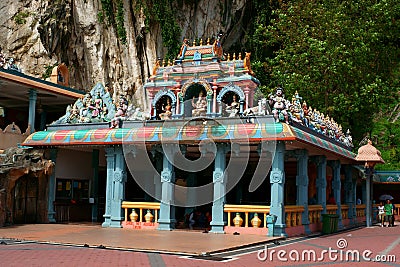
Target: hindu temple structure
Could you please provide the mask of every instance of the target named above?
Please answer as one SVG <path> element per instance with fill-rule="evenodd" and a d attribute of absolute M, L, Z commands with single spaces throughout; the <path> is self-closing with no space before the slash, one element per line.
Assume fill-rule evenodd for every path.
<path fill-rule="evenodd" d="M 73 220 L 72 214 L 102 222 L 103 227 L 153 228 L 167 230 L 188 226 L 189 214 L 195 212 L 198 216 L 195 226 L 208 229 L 213 233 L 255 233 L 281 236 L 310 233 L 321 229 L 321 214 L 338 214 L 339 229 L 363 220 L 365 206 L 356 205 L 356 190 L 361 188 L 358 172 L 351 166 L 356 163 L 350 133 L 344 132 L 334 120 L 312 108 L 296 93 L 288 99 L 279 85 L 272 94 L 260 99 L 254 99 L 259 83 L 251 69 L 250 53 L 224 54 L 219 38 L 212 41 L 189 42 L 185 38 L 179 54 L 174 62 L 157 61 L 151 76 L 144 85 L 150 109 L 144 111 L 128 102 L 126 96 L 120 96 L 117 104 L 113 102 L 107 89 L 99 83 L 84 97 L 68 108 L 66 114 L 43 131 L 32 134 L 23 142 L 26 146 L 46 148 L 50 159 L 57 164 L 49 185 L 48 203 L 56 203 L 48 208 L 48 222 Z M 328 196 L 335 199 L 335 203 L 327 203 Z"/>

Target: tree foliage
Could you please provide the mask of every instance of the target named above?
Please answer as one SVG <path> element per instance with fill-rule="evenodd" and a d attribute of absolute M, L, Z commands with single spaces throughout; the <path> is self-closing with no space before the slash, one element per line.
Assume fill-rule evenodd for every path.
<path fill-rule="evenodd" d="M 286 94 L 290 96 L 297 90 L 309 105 L 332 117 L 342 125 L 344 129 L 350 128 L 356 141 L 361 139 L 365 134 L 371 132 L 375 114 L 379 109 L 392 105 L 397 98 L 399 89 L 400 21 L 400 2 L 395 0 L 372 1 L 368 0 L 349 1 L 327 0 L 296 0 L 275 2 L 255 1 L 263 8 L 258 9 L 251 40 L 251 46 L 255 53 L 254 70 L 264 86 L 262 89 L 265 93 L 280 84 L 284 87 Z"/>

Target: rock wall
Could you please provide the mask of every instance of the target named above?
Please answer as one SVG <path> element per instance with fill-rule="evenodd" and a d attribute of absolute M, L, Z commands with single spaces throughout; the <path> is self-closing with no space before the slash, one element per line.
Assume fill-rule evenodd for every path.
<path fill-rule="evenodd" d="M 0 47 L 5 55 L 14 57 L 17 61 L 25 74 L 40 77 L 45 73 L 47 68 L 63 62 L 70 68 L 70 86 L 79 89 L 89 91 L 96 82 L 108 83 L 114 97 L 123 92 L 135 96 L 130 100 L 145 109 L 147 101 L 142 85 L 149 76 L 157 57 L 163 57 L 166 53 L 162 40 L 160 26 L 153 20 L 150 25 L 145 25 L 145 18 L 143 12 L 132 7 L 135 1 L 123 0 L 124 10 L 124 22 L 127 35 L 127 41 L 125 45 L 118 39 L 115 27 L 104 21 L 99 21 L 99 14 L 102 10 L 101 0 L 55 0 L 51 1 L 43 0 L 1 0 L 0 5 Z M 190 39 L 199 38 L 205 39 L 214 37 L 219 31 L 224 32 L 223 44 L 225 51 L 240 47 L 250 15 L 246 15 L 251 7 L 251 1 L 247 0 L 226 1 L 206 0 L 192 1 L 186 0 L 174 1 L 177 22 L 182 30 L 180 40 L 185 37 Z"/>

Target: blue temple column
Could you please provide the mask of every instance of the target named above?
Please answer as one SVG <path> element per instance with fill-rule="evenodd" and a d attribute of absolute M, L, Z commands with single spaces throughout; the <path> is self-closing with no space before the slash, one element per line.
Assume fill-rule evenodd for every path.
<path fill-rule="evenodd" d="M 225 226 L 224 217 L 224 206 L 226 190 L 226 175 L 225 171 L 226 165 L 226 155 L 227 148 L 225 144 L 217 144 L 217 149 L 214 162 L 213 183 L 214 186 L 212 210 L 212 221 L 210 222 L 211 228 L 210 232 L 215 233 L 224 233 L 224 224 Z"/>
<path fill-rule="evenodd" d="M 309 182 L 308 173 L 308 159 L 309 159 L 307 150 L 295 150 L 295 156 L 297 159 L 297 174 L 296 178 L 297 194 L 296 204 L 299 206 L 303 206 L 304 210 L 302 214 L 302 224 L 304 228 L 306 234 L 310 234 L 311 232 L 309 228 L 309 222 L 308 199 L 308 186 Z"/>
<path fill-rule="evenodd" d="M 29 108 L 28 123 L 31 127 L 30 129 L 30 133 L 32 133 L 36 130 L 34 130 L 35 126 L 35 113 L 36 109 L 37 91 L 34 89 L 30 89 L 29 92 Z"/>
<path fill-rule="evenodd" d="M 170 230 L 174 229 L 175 223 L 175 209 L 172 203 L 174 199 L 174 182 L 175 178 L 173 166 L 172 162 L 169 161 L 165 153 L 163 153 L 163 169 L 161 173 L 161 197 L 160 210 L 160 214 L 158 222 L 159 223 L 158 230 Z M 165 144 L 162 149 L 174 149 L 177 147 L 170 145 Z M 169 151 L 168 154 L 172 156 L 172 151 Z"/>
<path fill-rule="evenodd" d="M 105 149 L 106 153 L 107 167 L 107 174 L 106 197 L 106 204 L 104 218 L 103 227 L 109 227 L 120 228 L 122 220 L 124 219 L 122 210 L 121 206 L 125 193 L 126 171 L 126 165 L 122 148 L 123 147 L 108 147 Z"/>
<path fill-rule="evenodd" d="M 353 201 L 354 205 L 353 218 L 354 224 L 356 224 L 358 223 L 357 212 L 357 177 L 354 177 L 353 181 L 352 179 L 353 193 Z"/>
<path fill-rule="evenodd" d="M 180 114 L 179 118 L 180 117 L 184 116 L 184 108 L 185 104 L 183 95 L 180 91 L 180 93 L 178 93 L 178 97 L 180 102 Z"/>
<path fill-rule="evenodd" d="M 56 222 L 55 215 L 54 205 L 55 199 L 56 178 L 55 171 L 55 166 L 54 169 L 52 173 L 49 178 L 48 185 L 48 216 L 48 223 L 52 223 Z M 54 148 L 50 150 L 50 160 L 55 163 L 56 163 L 57 155 L 58 150 Z"/>
<path fill-rule="evenodd" d="M 244 109 L 244 100 L 240 100 L 239 103 L 240 104 L 239 107 L 239 114 L 241 115 L 243 113 Z"/>
<path fill-rule="evenodd" d="M 207 113 L 206 111 L 207 116 L 211 116 L 212 114 L 212 105 L 213 95 L 211 91 L 211 94 L 207 92 L 206 101 L 207 99 Z"/>
<path fill-rule="evenodd" d="M 354 224 L 355 222 L 355 203 L 356 205 L 355 198 L 355 193 L 353 184 L 352 173 L 352 166 L 350 165 L 344 165 L 345 182 L 344 183 L 345 198 L 345 202 L 348 206 L 348 218 L 350 222 L 350 224 Z"/>
<path fill-rule="evenodd" d="M 286 226 L 285 221 L 284 191 L 285 179 L 284 163 L 285 143 L 281 141 L 277 141 L 276 149 L 272 164 L 272 169 L 270 173 L 271 193 L 271 197 L 270 214 L 278 217 L 275 224 L 273 236 L 282 236 L 286 237 L 287 235 L 285 231 Z"/>
<path fill-rule="evenodd" d="M 92 191 L 91 189 L 92 198 L 94 201 L 94 203 L 92 203 L 92 222 L 97 222 L 98 206 L 98 201 L 99 201 L 98 197 L 98 193 L 99 173 L 99 150 L 97 149 L 93 149 L 92 154 L 92 160 L 93 178 L 91 184 L 92 182 Z"/>
<path fill-rule="evenodd" d="M 362 193 L 361 191 L 362 197 L 361 196 L 362 202 L 362 204 L 366 204 L 367 202 L 366 194 L 367 188 L 366 186 L 367 184 L 365 179 L 362 179 L 361 186 Z"/>
<path fill-rule="evenodd" d="M 332 160 L 327 162 L 332 169 L 333 176 L 332 183 L 332 187 L 335 200 L 337 205 L 337 209 L 336 213 L 339 217 L 338 225 L 338 229 L 342 229 L 343 227 L 342 217 L 341 208 L 341 184 L 340 173 L 341 165 L 339 160 Z"/>
<path fill-rule="evenodd" d="M 326 214 L 326 198 L 327 200 L 326 193 L 327 182 L 326 177 L 326 171 L 327 161 L 325 156 L 316 156 L 311 159 L 314 161 L 317 167 L 317 177 L 316 181 L 317 197 L 317 204 L 322 206 L 322 209 L 321 214 Z M 322 221 L 322 217 L 321 215 L 320 221 Z"/>

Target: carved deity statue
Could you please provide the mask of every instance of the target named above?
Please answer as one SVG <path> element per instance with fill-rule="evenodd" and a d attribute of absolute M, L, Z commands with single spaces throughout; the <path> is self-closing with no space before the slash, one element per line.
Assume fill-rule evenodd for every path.
<path fill-rule="evenodd" d="M 248 72 L 250 75 L 254 75 L 254 73 L 251 68 L 251 64 L 250 60 L 251 52 L 245 52 L 245 57 L 243 61 L 244 67 Z"/>
<path fill-rule="evenodd" d="M 289 108 L 290 104 L 285 98 L 283 93 L 283 89 L 281 87 L 277 87 L 274 95 L 270 95 L 269 98 L 269 104 L 272 110 L 273 115 L 276 121 L 277 122 L 281 121 L 285 121 L 287 123 L 289 122 L 289 118 L 287 109 Z"/>
<path fill-rule="evenodd" d="M 159 58 L 156 62 L 154 68 L 153 66 L 152 75 L 155 76 L 156 76 L 158 70 L 160 66 L 160 60 Z"/>
<path fill-rule="evenodd" d="M 233 95 L 233 100 L 231 104 L 227 106 L 225 110 L 229 115 L 229 117 L 234 117 L 238 115 L 239 110 L 240 106 L 239 102 L 237 102 L 237 96 L 235 95 Z"/>
<path fill-rule="evenodd" d="M 199 94 L 199 96 L 196 102 L 195 102 L 193 97 L 192 102 L 192 107 L 193 105 L 192 116 L 195 117 L 200 116 L 204 116 L 206 115 L 207 107 L 207 103 L 206 99 L 203 95 L 203 94 L 202 90 Z"/>
<path fill-rule="evenodd" d="M 172 113 L 171 108 L 172 110 L 171 102 L 170 104 L 170 100 L 171 99 L 167 98 L 167 102 L 165 106 L 164 105 L 163 110 L 164 112 L 159 114 L 160 118 L 160 119 L 165 120 L 171 119 Z"/>
<path fill-rule="evenodd" d="M 218 35 L 214 42 L 212 49 L 213 56 L 214 56 L 221 59 L 223 58 L 223 51 L 221 41 L 222 34 L 218 34 Z"/>
<path fill-rule="evenodd" d="M 178 54 L 178 59 L 180 60 L 184 59 L 185 54 L 188 46 L 189 46 L 189 41 L 188 39 L 184 39 L 184 40 L 180 49 L 179 56 Z"/>
<path fill-rule="evenodd" d="M 121 121 L 125 119 L 127 110 L 128 108 L 128 103 L 127 99 L 123 96 L 120 96 L 118 109 L 117 110 L 114 117 L 111 121 L 111 128 L 118 128 Z"/>

